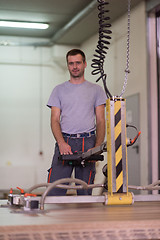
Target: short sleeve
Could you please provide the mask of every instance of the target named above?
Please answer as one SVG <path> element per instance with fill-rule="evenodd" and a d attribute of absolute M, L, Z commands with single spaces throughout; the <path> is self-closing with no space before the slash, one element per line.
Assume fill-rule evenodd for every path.
<path fill-rule="evenodd" d="M 62 108 L 61 107 L 58 91 L 59 91 L 58 86 L 54 88 L 50 96 L 48 101 L 47 106 L 51 108 L 51 107 L 55 106 L 54 107 Z"/>

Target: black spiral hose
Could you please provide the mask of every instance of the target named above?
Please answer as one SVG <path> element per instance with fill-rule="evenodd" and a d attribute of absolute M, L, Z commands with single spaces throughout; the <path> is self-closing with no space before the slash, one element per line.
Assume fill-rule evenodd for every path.
<path fill-rule="evenodd" d="M 108 36 L 113 32 L 107 28 L 111 28 L 111 24 L 107 22 L 110 20 L 110 17 L 106 16 L 106 13 L 110 12 L 108 11 L 110 10 L 106 10 L 105 7 L 110 2 L 105 2 L 105 0 L 97 0 L 98 4 L 99 2 L 98 8 L 99 12 L 98 16 L 99 20 L 99 39 L 97 45 L 97 49 L 95 50 L 96 54 L 92 55 L 95 57 L 92 61 L 91 67 L 95 69 L 92 71 L 92 75 L 100 74 L 100 77 L 95 81 L 97 82 L 102 79 L 104 87 L 107 97 L 109 97 L 111 98 L 112 96 L 108 89 L 106 85 L 106 80 L 107 74 L 104 73 L 103 64 L 104 66 L 105 55 L 107 54 L 107 50 L 110 49 L 106 46 L 110 44 L 109 40 L 111 39 L 111 36 Z"/>

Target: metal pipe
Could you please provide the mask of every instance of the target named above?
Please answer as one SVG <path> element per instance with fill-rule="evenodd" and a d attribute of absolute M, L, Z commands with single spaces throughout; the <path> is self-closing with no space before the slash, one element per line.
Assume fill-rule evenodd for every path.
<path fill-rule="evenodd" d="M 57 186 L 58 185 L 62 183 L 73 183 L 73 182 L 81 185 L 81 187 L 82 185 L 84 189 L 87 189 L 88 187 L 87 183 L 79 179 L 65 178 L 63 179 L 61 179 L 54 182 L 50 184 L 46 190 L 43 194 L 41 198 L 40 205 L 40 209 L 43 210 L 44 208 L 44 202 L 46 197 L 50 190 L 51 190 Z"/>
<path fill-rule="evenodd" d="M 60 30 L 54 35 L 51 39 L 52 44 L 56 43 L 57 39 L 58 40 L 70 29 L 82 19 L 94 9 L 97 4 L 97 0 L 93 0 L 87 7 L 82 10 L 74 17 Z"/>

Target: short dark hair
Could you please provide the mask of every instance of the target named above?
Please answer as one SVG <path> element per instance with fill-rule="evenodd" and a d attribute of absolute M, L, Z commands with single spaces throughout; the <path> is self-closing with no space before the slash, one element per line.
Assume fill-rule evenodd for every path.
<path fill-rule="evenodd" d="M 79 49 L 73 49 L 69 51 L 68 52 L 66 55 L 66 60 L 68 63 L 68 56 L 73 56 L 79 54 L 82 56 L 83 62 L 87 61 L 86 60 L 86 57 L 83 51 Z"/>

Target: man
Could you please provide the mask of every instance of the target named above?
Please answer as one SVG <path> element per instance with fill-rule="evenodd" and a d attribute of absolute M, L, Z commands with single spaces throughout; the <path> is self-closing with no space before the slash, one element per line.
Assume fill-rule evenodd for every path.
<path fill-rule="evenodd" d="M 67 64 L 70 75 L 70 80 L 55 87 L 52 92 L 47 105 L 51 108 L 51 126 L 52 132 L 56 140 L 55 151 L 51 167 L 49 170 L 48 182 L 52 182 L 62 178 L 66 178 L 70 177 L 74 167 L 75 169 L 75 177 L 84 181 L 88 184 L 93 184 L 95 175 L 95 162 L 90 162 L 84 167 L 80 165 L 79 166 L 75 166 L 64 163 L 58 159 L 59 155 L 68 154 L 73 154 L 76 152 L 85 152 L 92 148 L 100 145 L 104 141 L 105 133 L 105 116 L 104 111 L 106 99 L 106 96 L 103 90 L 99 85 L 91 83 L 85 80 L 84 76 L 84 72 L 87 65 L 85 54 L 79 49 L 71 49 L 66 56 Z M 50 193 L 50 195 L 65 195 L 66 191 L 65 189 L 55 188 Z M 92 191 L 91 189 L 87 190 L 77 190 L 77 195 L 91 195 Z M 94 134 L 96 129 L 96 135 Z"/>

